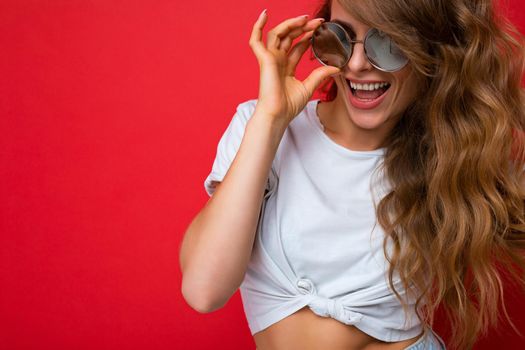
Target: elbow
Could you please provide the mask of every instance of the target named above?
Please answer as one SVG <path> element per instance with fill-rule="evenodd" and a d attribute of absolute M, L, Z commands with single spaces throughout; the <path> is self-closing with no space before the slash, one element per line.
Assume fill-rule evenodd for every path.
<path fill-rule="evenodd" d="M 184 299 L 189 306 L 196 311 L 202 314 L 210 313 L 219 309 L 223 307 L 226 302 L 222 299 L 211 297 L 209 288 L 195 287 L 188 286 L 188 283 L 184 283 L 184 278 L 181 287 L 181 293 Z"/>

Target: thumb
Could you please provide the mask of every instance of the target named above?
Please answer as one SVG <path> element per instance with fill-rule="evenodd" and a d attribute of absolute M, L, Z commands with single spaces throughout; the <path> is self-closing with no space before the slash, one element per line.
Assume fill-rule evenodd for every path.
<path fill-rule="evenodd" d="M 310 95 L 312 95 L 319 85 L 326 79 L 330 76 L 339 73 L 342 69 L 332 66 L 323 66 L 317 68 L 313 71 L 311 73 L 303 82 L 304 85 Z"/>

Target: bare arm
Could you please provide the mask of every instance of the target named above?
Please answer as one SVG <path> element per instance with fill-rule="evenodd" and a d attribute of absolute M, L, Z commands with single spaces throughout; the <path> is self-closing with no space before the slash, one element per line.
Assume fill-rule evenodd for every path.
<path fill-rule="evenodd" d="M 239 148 L 220 186 L 191 223 L 185 234 L 180 251 L 180 264 L 183 275 L 182 293 L 188 304 L 198 311 L 209 312 L 222 307 L 242 283 L 251 254 L 264 193 L 265 184 L 280 141 L 288 125 L 305 106 L 319 84 L 330 75 L 340 73 L 340 68 L 325 66 L 315 69 L 303 82 L 295 79 L 295 69 L 301 57 L 308 48 L 313 31 L 322 23 L 318 20 L 309 20 L 304 16 L 287 19 L 268 32 L 268 46 L 262 42 L 263 27 L 267 21 L 267 14 L 263 11 L 254 25 L 250 39 L 250 45 L 257 58 L 260 68 L 259 94 L 255 111 L 248 122 Z M 304 33 L 303 37 L 292 47 L 293 40 Z"/>
<path fill-rule="evenodd" d="M 257 111 L 248 122 L 240 147 L 232 163 L 221 184 L 216 189 L 213 195 L 193 220 L 186 231 L 180 250 L 180 264 L 183 276 L 182 285 L 182 294 L 190 306 L 200 312 L 211 312 L 223 306 L 235 292 L 242 282 L 251 254 L 265 187 L 271 165 L 286 126 L 282 123 L 274 122 Z"/>

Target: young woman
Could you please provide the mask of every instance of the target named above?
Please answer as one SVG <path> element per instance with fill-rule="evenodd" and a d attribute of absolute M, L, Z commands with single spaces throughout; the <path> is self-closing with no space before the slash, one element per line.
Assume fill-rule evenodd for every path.
<path fill-rule="evenodd" d="M 262 33 L 269 14 L 264 10 L 254 25 L 249 43 L 260 65 L 259 98 L 241 103 L 219 143 L 213 167 L 204 184 L 210 199 L 188 228 L 181 248 L 182 292 L 187 302 L 199 312 L 211 312 L 223 306 L 239 287 L 245 312 L 258 349 L 344 349 L 359 350 L 446 349 L 443 340 L 431 329 L 437 306 L 444 306 L 452 332 L 450 349 L 471 349 L 479 334 L 496 325 L 500 309 L 509 319 L 502 301 L 501 267 L 524 287 L 518 268 L 525 268 L 524 184 L 521 176 L 524 165 L 524 98 L 520 83 L 524 65 L 522 36 L 497 12 L 490 0 L 427 1 L 403 0 L 326 0 L 312 19 L 305 16 L 288 19 L 268 31 L 265 44 Z M 295 79 L 295 67 L 309 47 L 322 64 L 303 81 Z M 310 100 L 317 87 L 325 88 L 324 99 Z"/>

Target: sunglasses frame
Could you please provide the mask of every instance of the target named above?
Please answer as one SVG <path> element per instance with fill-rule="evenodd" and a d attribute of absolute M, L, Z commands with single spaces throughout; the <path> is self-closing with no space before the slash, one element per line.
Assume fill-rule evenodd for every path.
<path fill-rule="evenodd" d="M 351 51 L 346 61 L 341 67 L 336 67 L 341 69 L 347 65 L 353 54 L 354 50 L 355 44 L 359 43 L 363 44 L 364 48 L 365 54 L 369 63 L 374 67 L 379 70 L 385 72 L 395 72 L 400 70 L 405 67 L 409 63 L 408 58 L 406 61 L 401 67 L 393 70 L 388 70 L 381 67 L 372 62 L 368 55 L 366 48 L 366 42 L 369 37 L 373 34 L 377 33 L 381 34 L 381 31 L 376 28 L 370 28 L 367 32 L 365 36 L 364 40 L 352 40 L 346 29 L 340 24 L 335 22 L 329 21 L 330 22 L 325 22 L 315 29 L 314 33 L 319 28 L 323 25 L 329 24 L 338 26 L 342 30 L 348 41 L 351 45 Z M 312 51 L 317 60 L 322 64 L 326 66 L 333 66 L 324 63 L 317 55 L 314 49 L 314 35 L 310 39 L 312 47 Z M 389 38 L 391 46 L 392 44 L 392 39 Z"/>

